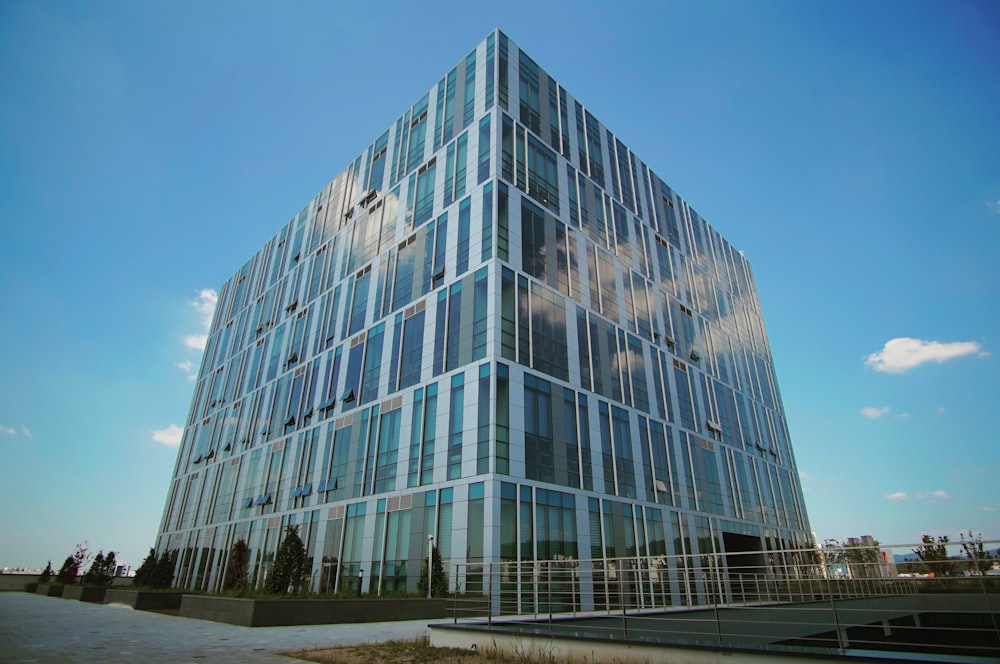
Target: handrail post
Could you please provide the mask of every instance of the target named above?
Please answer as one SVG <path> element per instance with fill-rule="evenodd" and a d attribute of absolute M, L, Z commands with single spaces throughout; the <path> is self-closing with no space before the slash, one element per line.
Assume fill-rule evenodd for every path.
<path fill-rule="evenodd" d="M 548 617 L 548 622 L 550 634 L 551 634 L 552 614 L 552 561 L 550 560 L 546 562 L 547 572 L 547 595 Z"/>

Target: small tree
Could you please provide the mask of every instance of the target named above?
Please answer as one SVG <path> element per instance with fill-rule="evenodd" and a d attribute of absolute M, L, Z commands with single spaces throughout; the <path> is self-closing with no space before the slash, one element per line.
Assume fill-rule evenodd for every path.
<path fill-rule="evenodd" d="M 110 585 L 116 575 L 118 566 L 117 563 L 115 551 L 110 551 L 105 558 L 105 564 L 102 576 L 100 580 L 101 585 Z"/>
<path fill-rule="evenodd" d="M 157 563 L 157 555 L 154 548 L 150 548 L 149 553 L 141 565 L 137 570 L 133 578 L 133 585 L 137 587 L 151 587 L 155 570 Z"/>
<path fill-rule="evenodd" d="M 946 576 L 951 574 L 955 567 L 955 563 L 949 559 L 947 552 L 948 536 L 939 536 L 936 540 L 932 535 L 923 534 L 922 539 L 922 545 L 913 551 L 928 567 L 935 576 Z"/>
<path fill-rule="evenodd" d="M 52 571 L 51 561 L 48 561 L 48 564 L 39 577 L 38 582 L 41 583 L 48 583 L 53 575 L 53 569 Z"/>
<path fill-rule="evenodd" d="M 437 597 L 445 597 L 448 593 L 448 581 L 444 569 L 442 558 L 438 548 L 434 547 L 432 550 L 431 575 L 431 586 L 432 596 Z M 426 597 L 428 588 L 428 572 L 426 562 L 421 565 L 421 575 L 418 582 L 418 591 L 422 597 Z"/>
<path fill-rule="evenodd" d="M 306 553 L 305 548 L 297 532 L 297 526 L 288 526 L 285 537 L 278 549 L 271 572 L 266 583 L 266 589 L 270 592 L 286 595 L 290 588 L 297 593 L 306 575 Z"/>
<path fill-rule="evenodd" d="M 99 551 L 93 560 L 88 571 L 84 574 L 82 582 L 88 585 L 96 583 L 96 577 L 104 570 L 104 558 L 103 551 Z"/>
<path fill-rule="evenodd" d="M 62 566 L 56 578 L 60 583 L 68 585 L 75 583 L 80 570 L 85 564 L 87 560 L 88 552 L 85 544 L 77 544 L 74 553 L 67 557 Z"/>
<path fill-rule="evenodd" d="M 177 550 L 171 551 L 165 550 L 160 556 L 156 563 L 149 586 L 153 588 L 158 588 L 163 589 L 172 587 L 174 578 L 174 574 L 177 558 Z"/>
<path fill-rule="evenodd" d="M 116 566 L 115 553 L 111 550 L 106 558 L 101 550 L 94 559 L 83 579 L 83 584 L 103 586 L 110 585 Z"/>
<path fill-rule="evenodd" d="M 981 575 L 985 575 L 992 567 L 993 561 L 993 555 L 984 550 L 981 533 L 973 533 L 971 530 L 966 533 L 961 533 L 961 545 L 965 554 L 970 560 L 973 570 Z"/>
<path fill-rule="evenodd" d="M 223 590 L 243 590 L 247 585 L 247 578 L 249 566 L 249 549 L 244 539 L 241 539 L 234 543 L 230 555 L 229 565 L 226 570 L 223 585 Z"/>

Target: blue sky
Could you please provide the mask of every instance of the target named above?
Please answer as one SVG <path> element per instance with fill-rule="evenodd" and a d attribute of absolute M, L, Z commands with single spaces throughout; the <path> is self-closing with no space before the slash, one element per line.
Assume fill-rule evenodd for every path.
<path fill-rule="evenodd" d="M 213 290 L 493 27 L 501 27 L 748 257 L 755 273 L 813 528 L 821 538 L 871 534 L 883 542 L 910 543 L 926 533 L 955 535 L 969 529 L 1000 538 L 1000 406 L 1000 344 L 1000 4 L 985 2 L 411 3 L 128 2 L 72 3 L 13 0 L 0 5 L 0 494 L 0 566 L 57 565 L 82 541 L 138 564 L 154 541 L 175 460 L 176 428 L 186 417 Z"/>

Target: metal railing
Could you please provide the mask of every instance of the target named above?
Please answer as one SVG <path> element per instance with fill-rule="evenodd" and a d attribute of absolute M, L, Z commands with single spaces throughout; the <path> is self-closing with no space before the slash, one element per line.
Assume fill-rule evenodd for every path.
<path fill-rule="evenodd" d="M 452 599 L 452 620 L 525 634 L 605 638 L 662 644 L 836 653 L 843 654 L 920 651 L 942 656 L 1000 657 L 1000 570 L 957 553 L 939 560 L 920 560 L 912 553 L 919 545 L 885 547 L 871 546 L 722 553 L 585 560 L 572 559 L 454 564 L 448 567 Z M 899 560 L 906 553 L 916 560 Z"/>

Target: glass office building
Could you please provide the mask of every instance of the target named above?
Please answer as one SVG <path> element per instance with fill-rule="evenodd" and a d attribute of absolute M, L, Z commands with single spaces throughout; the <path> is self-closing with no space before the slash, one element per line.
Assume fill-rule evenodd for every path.
<path fill-rule="evenodd" d="M 634 558 L 808 546 L 810 531 L 751 268 L 745 258 L 577 100 L 502 33 L 496 30 L 470 52 L 297 213 L 222 286 L 158 535 L 157 550 L 178 550 L 177 586 L 219 589 L 232 544 L 242 538 L 250 547 L 252 577 L 262 580 L 287 526 L 296 525 L 308 550 L 313 590 L 354 590 L 362 570 L 364 592 L 415 590 L 431 536 L 449 566 L 478 562 Z"/>

